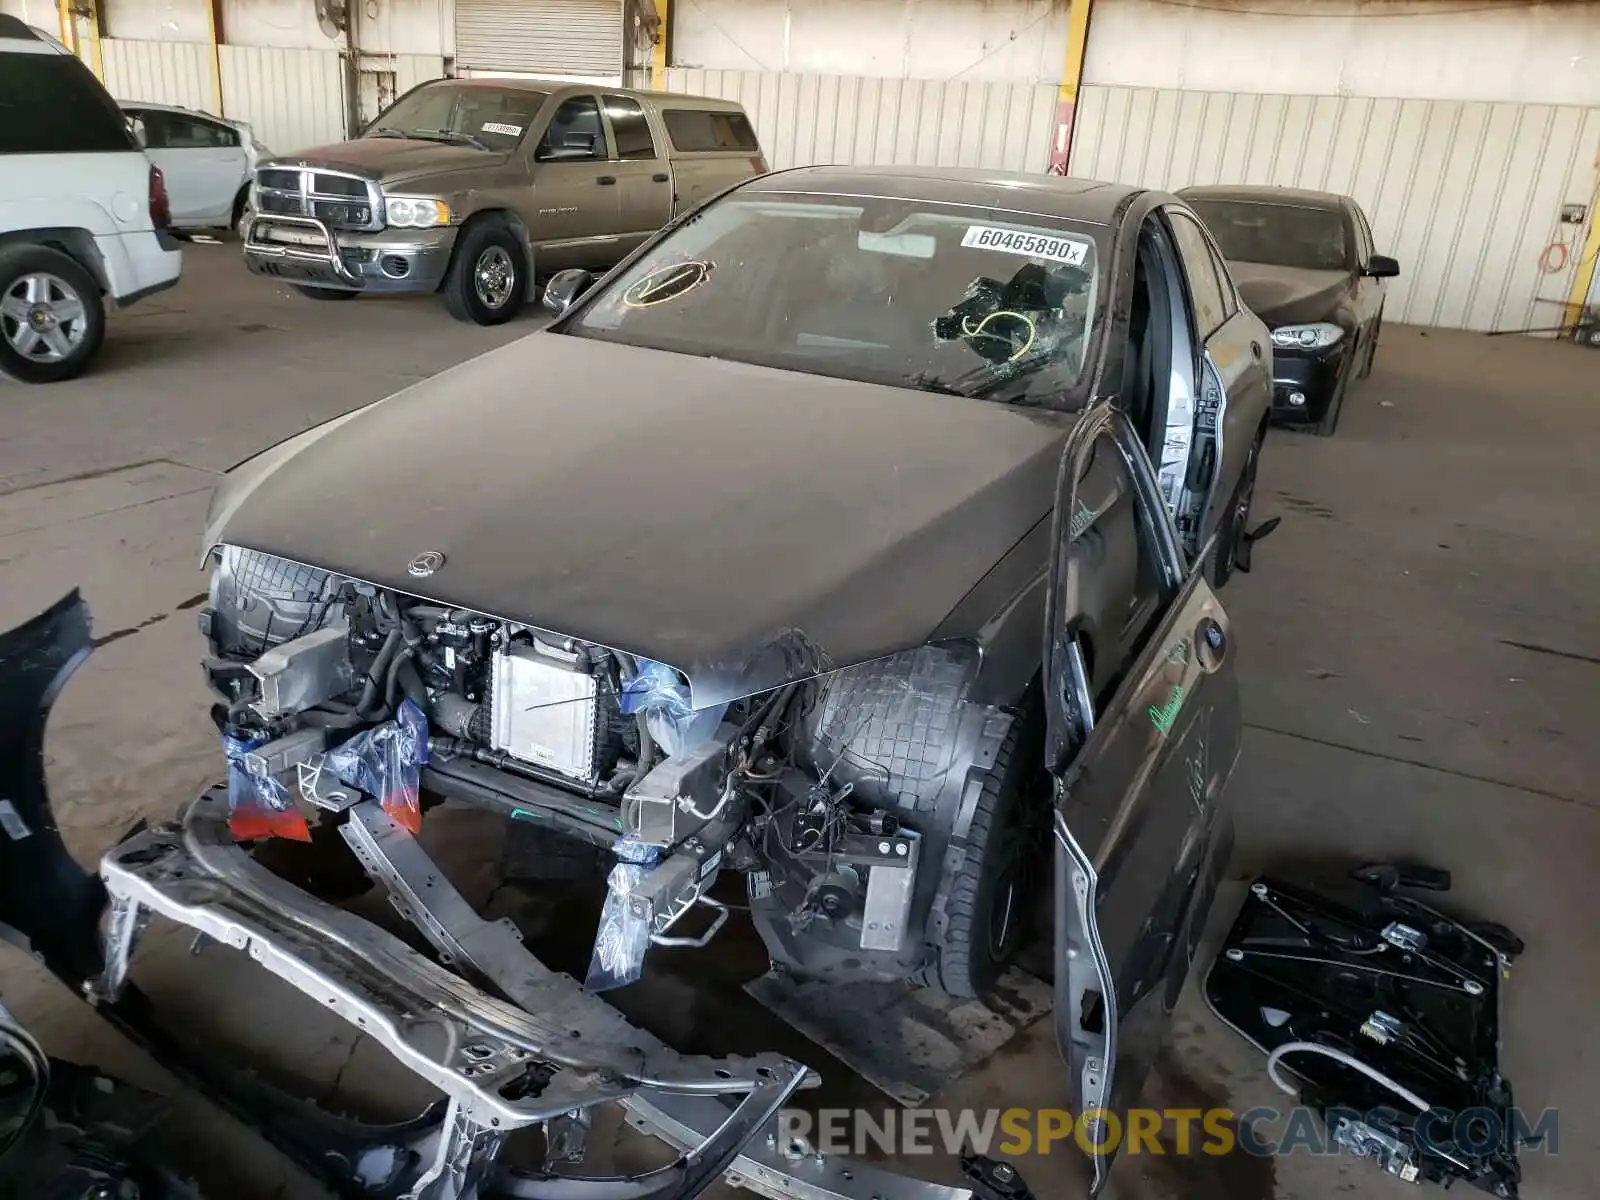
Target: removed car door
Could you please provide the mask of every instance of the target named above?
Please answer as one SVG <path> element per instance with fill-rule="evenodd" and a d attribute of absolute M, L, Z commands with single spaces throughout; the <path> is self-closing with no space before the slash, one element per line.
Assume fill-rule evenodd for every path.
<path fill-rule="evenodd" d="M 1058 1040 L 1067 1063 L 1072 1111 L 1090 1123 L 1094 1190 L 1099 1190 L 1128 1131 L 1128 1108 L 1136 1100 L 1187 972 L 1231 844 L 1231 825 L 1221 794 L 1240 747 L 1240 722 L 1230 621 L 1204 580 L 1202 558 L 1187 569 L 1152 469 L 1136 433 L 1122 413 L 1103 406 L 1086 413 L 1066 445 L 1058 489 L 1047 621 L 1047 767 L 1056 781 L 1056 1016 Z M 1084 644 L 1079 626 L 1080 598 L 1104 593 L 1119 580 L 1128 599 L 1121 660 L 1102 697 L 1089 694 L 1087 661 L 1101 648 Z"/>

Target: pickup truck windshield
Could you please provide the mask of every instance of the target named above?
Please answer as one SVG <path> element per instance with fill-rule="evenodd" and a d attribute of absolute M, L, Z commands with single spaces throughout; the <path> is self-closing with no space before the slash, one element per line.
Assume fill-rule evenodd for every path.
<path fill-rule="evenodd" d="M 456 143 L 499 152 L 514 149 L 548 96 L 544 92 L 442 81 L 420 87 L 401 98 L 364 132 L 363 138 L 400 137 Z"/>
<path fill-rule="evenodd" d="M 764 191 L 722 199 L 673 230 L 561 327 L 564 333 L 805 372 L 1044 407 L 1070 409 L 1083 405 L 1098 289 L 1097 248 L 1093 233 L 1055 218 L 925 201 Z"/>

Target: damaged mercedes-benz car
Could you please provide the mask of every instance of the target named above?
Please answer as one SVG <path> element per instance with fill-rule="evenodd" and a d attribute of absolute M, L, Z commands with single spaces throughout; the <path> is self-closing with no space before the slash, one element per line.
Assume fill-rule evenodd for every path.
<path fill-rule="evenodd" d="M 233 946 L 367 1032 L 450 1099 L 405 1196 L 590 1196 L 690 1196 L 726 1170 L 766 1195 L 872 1196 L 872 1169 L 786 1157 L 756 1137 L 809 1072 L 784 1057 L 686 1059 L 630 1025 L 596 993 L 639 979 L 651 947 L 705 947 L 729 919 L 727 876 L 740 876 L 748 913 L 775 966 L 813 981 L 907 980 L 981 998 L 1014 956 L 1044 879 L 1029 864 L 1054 855 L 1056 1020 L 1075 1110 L 1128 1105 L 1189 965 L 1231 838 L 1222 792 L 1240 743 L 1232 629 L 1213 589 L 1250 562 L 1249 512 L 1271 378 L 1264 328 L 1235 302 L 1200 225 L 1173 197 L 1110 185 L 993 173 L 822 169 L 778 173 L 741 185 L 679 219 L 599 283 L 566 273 L 549 284 L 554 326 L 291 439 L 236 467 L 215 494 L 203 539 L 213 581 L 201 622 L 229 778 L 187 806 L 177 824 L 137 832 L 106 855 L 101 871 L 110 902 L 92 995 L 118 1004 L 139 929 L 153 911 Z M 592 869 L 606 879 L 586 985 L 541 966 L 502 924 L 482 920 L 432 865 L 413 835 L 440 799 L 498 811 L 519 851 L 553 873 Z M 501 1138 L 518 1127 L 560 1124 L 611 1100 L 687 1151 L 669 1178 L 548 1184 L 495 1167 Z M 270 836 L 302 839 L 330 824 L 436 952 L 432 959 L 270 873 L 246 849 Z"/>

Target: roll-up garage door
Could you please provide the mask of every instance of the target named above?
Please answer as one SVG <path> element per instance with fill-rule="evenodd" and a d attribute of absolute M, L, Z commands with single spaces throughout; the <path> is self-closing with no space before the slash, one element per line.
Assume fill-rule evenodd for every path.
<path fill-rule="evenodd" d="M 456 63 L 458 68 L 558 75 L 619 77 L 622 71 L 623 55 L 622 0 L 456 0 Z"/>

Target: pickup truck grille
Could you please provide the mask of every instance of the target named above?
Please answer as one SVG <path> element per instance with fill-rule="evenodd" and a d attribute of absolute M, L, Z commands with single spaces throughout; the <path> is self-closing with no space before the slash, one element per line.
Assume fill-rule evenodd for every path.
<path fill-rule="evenodd" d="M 369 231 L 383 228 L 381 193 L 376 183 L 348 174 L 317 170 L 265 167 L 257 172 L 257 212 L 262 215 L 314 216 L 326 222 L 332 230 Z"/>

